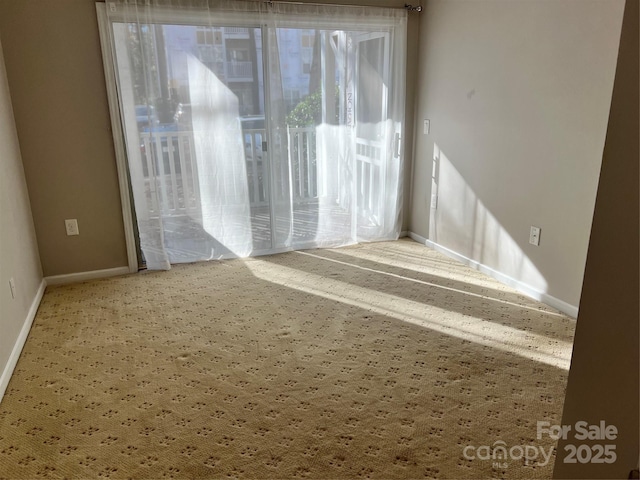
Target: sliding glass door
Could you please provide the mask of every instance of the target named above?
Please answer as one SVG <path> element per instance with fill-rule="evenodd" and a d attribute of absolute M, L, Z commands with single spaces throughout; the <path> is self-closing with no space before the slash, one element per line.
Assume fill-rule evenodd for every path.
<path fill-rule="evenodd" d="M 304 6 L 267 6 L 250 2 L 225 2 L 226 10 L 212 12 L 179 6 L 151 6 L 109 1 L 103 26 L 108 32 L 118 90 L 118 102 L 141 248 L 149 268 L 169 268 L 170 264 L 216 258 L 242 256 L 290 249 L 344 245 L 359 241 L 393 239 L 399 235 L 400 192 L 400 138 L 403 116 L 403 79 L 393 68 L 403 68 L 404 17 L 396 12 L 380 16 L 367 13 L 359 24 L 343 19 L 339 10 L 306 12 Z"/>

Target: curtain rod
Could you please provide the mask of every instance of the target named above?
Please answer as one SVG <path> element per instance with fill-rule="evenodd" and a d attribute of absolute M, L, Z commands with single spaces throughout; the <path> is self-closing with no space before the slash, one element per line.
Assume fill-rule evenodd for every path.
<path fill-rule="evenodd" d="M 375 7 L 381 7 L 378 5 L 368 5 L 354 4 L 324 3 L 318 3 L 287 0 L 256 0 L 271 5 L 275 3 L 283 3 L 299 5 L 326 6 L 328 5 L 350 7 L 358 7 L 362 8 Z M 406 4 L 402 7 L 382 7 L 385 8 L 404 8 L 408 11 L 413 12 L 422 12 L 423 8 L 422 5 L 414 6 L 410 4 Z M 97 0 L 97 2 L 106 3 L 106 0 Z"/>
<path fill-rule="evenodd" d="M 325 3 L 320 3 L 306 2 L 287 0 L 261 0 L 265 3 L 271 5 L 275 3 L 282 3 L 300 5 L 323 6 L 333 6 L 356 7 L 364 8 L 375 7 L 381 7 L 378 5 L 346 4 L 332 3 L 329 2 Z M 382 7 L 385 8 L 404 8 L 408 11 L 422 12 L 423 7 L 420 5 L 414 6 L 406 3 L 403 7 Z"/>

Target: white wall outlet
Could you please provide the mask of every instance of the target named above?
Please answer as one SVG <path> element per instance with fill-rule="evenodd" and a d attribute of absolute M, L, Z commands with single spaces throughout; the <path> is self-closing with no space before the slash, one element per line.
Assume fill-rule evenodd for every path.
<path fill-rule="evenodd" d="M 529 243 L 536 246 L 539 246 L 540 242 L 540 238 L 541 230 L 539 227 L 531 226 L 530 230 L 530 234 Z"/>
<path fill-rule="evenodd" d="M 428 119 L 424 119 L 423 128 L 423 134 L 426 135 L 430 133 L 430 120 Z"/>
<path fill-rule="evenodd" d="M 66 219 L 65 222 L 66 232 L 68 236 L 77 235 L 79 235 L 79 230 L 78 226 L 77 219 Z"/>
<path fill-rule="evenodd" d="M 431 208 L 433 209 L 437 209 L 438 197 L 438 195 L 436 194 L 432 194 L 431 197 Z"/>
<path fill-rule="evenodd" d="M 16 289 L 15 282 L 13 277 L 12 276 L 9 280 L 9 284 L 12 298 L 15 299 L 16 297 Z"/>

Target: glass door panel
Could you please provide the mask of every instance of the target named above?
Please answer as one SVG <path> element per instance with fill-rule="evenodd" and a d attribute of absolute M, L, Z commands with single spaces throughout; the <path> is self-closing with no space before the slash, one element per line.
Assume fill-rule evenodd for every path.
<path fill-rule="evenodd" d="M 261 28 L 225 26 L 113 23 L 113 33 L 120 99 L 132 187 L 143 253 L 149 262 L 160 261 L 162 249 L 169 263 L 180 263 L 229 256 L 246 256 L 257 250 L 270 250 L 272 246 L 269 176 L 269 160 L 266 150 L 264 75 Z"/>
<path fill-rule="evenodd" d="M 276 28 L 276 37 L 279 54 L 278 65 L 284 110 L 283 118 L 271 118 L 274 125 L 283 122 L 287 137 L 287 166 L 283 169 L 288 175 L 288 190 L 275 185 L 276 195 L 282 190 L 291 200 L 286 211 L 275 208 L 276 229 L 275 236 L 277 246 L 333 246 L 353 243 L 360 239 L 374 239 L 379 232 L 384 215 L 385 175 L 388 160 L 386 138 L 388 132 L 387 112 L 389 68 L 389 32 L 376 32 L 291 28 Z"/>
<path fill-rule="evenodd" d="M 354 35 L 357 79 L 356 112 L 357 122 L 355 140 L 356 163 L 355 167 L 358 180 L 356 191 L 356 214 L 358 218 L 358 237 L 365 239 L 375 236 L 384 221 L 386 174 L 389 162 L 393 161 L 388 154 L 388 136 L 394 133 L 388 131 L 387 114 L 389 71 L 389 34 L 376 32 Z"/>

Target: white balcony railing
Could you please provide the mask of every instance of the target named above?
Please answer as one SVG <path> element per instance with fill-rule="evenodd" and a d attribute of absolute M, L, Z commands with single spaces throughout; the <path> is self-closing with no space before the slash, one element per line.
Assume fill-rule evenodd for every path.
<path fill-rule="evenodd" d="M 200 197 L 197 168 L 195 162 L 193 136 L 191 132 L 140 133 L 141 144 L 142 172 L 147 187 L 145 191 L 150 213 L 157 216 L 161 213 L 165 215 L 178 215 L 198 211 L 200 207 L 199 201 Z"/>
<path fill-rule="evenodd" d="M 198 175 L 193 134 L 189 132 L 156 132 L 141 134 L 142 172 L 146 185 L 146 195 L 151 215 L 183 215 L 198 212 L 201 208 Z M 313 202 L 326 195 L 322 190 L 316 155 L 317 136 L 315 127 L 288 128 L 288 148 L 289 158 L 285 161 L 273 163 L 272 167 L 278 170 L 275 175 L 273 198 L 279 200 L 292 198 L 296 205 Z M 251 207 L 267 206 L 270 198 L 267 164 L 267 152 L 263 152 L 263 143 L 266 139 L 265 129 L 243 129 L 248 193 Z M 356 164 L 359 213 L 375 211 L 377 206 L 371 203 L 382 168 L 380 145 L 358 139 L 356 147 Z"/>
<path fill-rule="evenodd" d="M 225 36 L 228 38 L 249 38 L 249 30 L 248 28 L 236 27 L 225 27 L 224 30 Z"/>
<path fill-rule="evenodd" d="M 193 134 L 189 132 L 156 132 L 152 133 L 141 133 L 142 172 L 146 183 L 146 196 L 152 215 L 178 215 L 196 212 L 200 209 L 199 185 Z M 317 196 L 317 187 L 313 184 L 316 178 L 315 165 L 315 128 L 294 129 L 289 142 L 296 145 L 292 148 L 293 158 L 291 162 L 294 178 L 294 198 L 297 203 L 308 202 Z M 263 143 L 266 139 L 265 129 L 243 129 L 248 193 L 251 207 L 268 206 L 268 175 L 266 159 L 267 152 L 263 152 Z M 289 197 L 287 185 L 279 184 L 274 194 L 280 199 Z M 281 168 L 288 168 L 286 162 L 281 162 Z M 282 177 L 288 179 L 289 175 Z"/>
<path fill-rule="evenodd" d="M 318 177 L 316 157 L 316 132 L 315 127 L 308 127 L 304 128 L 288 128 L 289 153 L 291 168 L 291 185 L 294 200 L 303 203 L 307 201 L 318 197 Z"/>
<path fill-rule="evenodd" d="M 230 79 L 237 79 L 241 78 L 252 79 L 253 75 L 252 62 L 247 62 L 231 61 L 227 63 L 227 77 Z"/>

